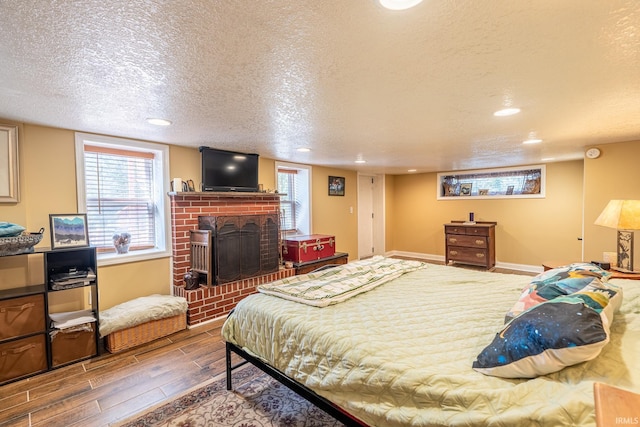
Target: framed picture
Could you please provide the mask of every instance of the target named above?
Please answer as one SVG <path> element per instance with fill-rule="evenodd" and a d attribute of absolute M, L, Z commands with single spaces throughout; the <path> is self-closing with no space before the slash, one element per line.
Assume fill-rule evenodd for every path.
<path fill-rule="evenodd" d="M 507 188 L 506 193 L 506 195 L 512 195 L 514 190 L 514 186 L 513 185 L 509 185 Z"/>
<path fill-rule="evenodd" d="M 345 196 L 345 178 L 343 177 L 329 176 L 328 183 L 328 192 L 329 196 Z"/>
<path fill-rule="evenodd" d="M 460 186 L 461 185 L 457 184 L 444 183 L 443 186 L 443 196 L 458 196 L 460 192 Z"/>
<path fill-rule="evenodd" d="M 469 196 L 471 195 L 472 187 L 472 183 L 461 183 L 460 186 L 460 196 Z"/>
<path fill-rule="evenodd" d="M 0 125 L 0 203 L 15 203 L 19 202 L 18 145 L 18 126 Z"/>
<path fill-rule="evenodd" d="M 87 218 L 86 214 L 50 214 L 51 245 L 51 249 L 55 249 L 79 247 L 84 247 L 89 246 L 89 241 L 87 225 Z"/>

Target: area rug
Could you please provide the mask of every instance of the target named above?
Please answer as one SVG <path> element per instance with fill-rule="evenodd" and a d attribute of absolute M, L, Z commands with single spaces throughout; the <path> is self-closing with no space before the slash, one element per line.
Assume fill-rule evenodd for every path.
<path fill-rule="evenodd" d="M 209 426 L 258 427 L 285 426 L 308 427 L 336 427 L 344 425 L 252 365 L 233 372 L 234 391 L 226 391 L 226 378 L 219 379 L 185 394 L 171 401 L 123 423 L 119 427 L 196 427 Z"/>

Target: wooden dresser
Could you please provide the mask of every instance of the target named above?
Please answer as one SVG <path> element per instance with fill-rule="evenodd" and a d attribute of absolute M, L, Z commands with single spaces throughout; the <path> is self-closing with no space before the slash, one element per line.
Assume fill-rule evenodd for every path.
<path fill-rule="evenodd" d="M 348 253 L 337 252 L 332 256 L 323 258 L 318 260 L 314 260 L 298 263 L 293 262 L 293 266 L 295 269 L 296 275 L 305 274 L 313 271 L 314 270 L 327 265 L 339 265 L 348 263 Z"/>
<path fill-rule="evenodd" d="M 454 221 L 444 225 L 445 229 L 445 240 L 446 244 L 445 253 L 445 262 L 447 265 L 451 263 L 459 263 L 482 266 L 489 270 L 495 268 L 495 230 L 496 222 L 481 222 L 479 221 L 474 224 L 467 224 L 461 221 L 459 222 Z"/>

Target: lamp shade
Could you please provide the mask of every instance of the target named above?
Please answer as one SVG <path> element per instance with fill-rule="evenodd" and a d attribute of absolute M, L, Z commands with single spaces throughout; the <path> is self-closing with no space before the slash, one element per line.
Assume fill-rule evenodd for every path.
<path fill-rule="evenodd" d="M 640 200 L 611 200 L 593 224 L 621 230 L 640 230 Z"/>

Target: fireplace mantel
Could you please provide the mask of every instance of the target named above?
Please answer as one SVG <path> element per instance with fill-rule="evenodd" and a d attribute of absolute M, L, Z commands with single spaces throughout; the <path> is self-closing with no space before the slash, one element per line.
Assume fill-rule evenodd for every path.
<path fill-rule="evenodd" d="M 178 196 L 183 197 L 202 197 L 227 198 L 248 198 L 265 197 L 263 196 L 272 197 L 281 197 L 287 195 L 284 193 L 258 192 L 234 192 L 231 191 L 227 192 L 171 192 L 167 193 L 170 197 L 174 197 Z"/>

